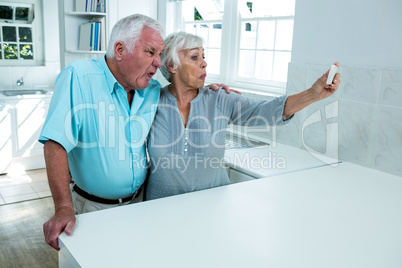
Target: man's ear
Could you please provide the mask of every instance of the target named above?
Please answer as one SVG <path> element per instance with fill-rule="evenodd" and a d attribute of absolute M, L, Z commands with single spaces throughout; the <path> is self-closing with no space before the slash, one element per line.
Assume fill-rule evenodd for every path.
<path fill-rule="evenodd" d="M 126 55 L 127 51 L 125 44 L 121 41 L 117 41 L 114 45 L 114 52 L 116 60 L 120 61 L 123 60 L 124 56 Z"/>

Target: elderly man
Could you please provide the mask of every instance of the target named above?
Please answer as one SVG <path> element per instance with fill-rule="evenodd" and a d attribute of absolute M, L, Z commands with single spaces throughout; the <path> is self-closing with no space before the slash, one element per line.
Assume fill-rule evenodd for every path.
<path fill-rule="evenodd" d="M 44 149 L 48 179 L 55 206 L 55 215 L 43 225 L 46 242 L 58 250 L 58 237 L 63 230 L 66 234 L 71 234 L 75 224 L 75 214 L 84 213 L 142 201 L 142 186 L 146 178 L 148 167 L 145 149 L 145 141 L 154 118 L 160 94 L 161 84 L 151 78 L 161 66 L 160 56 L 164 48 L 163 29 L 157 21 L 144 15 L 135 14 L 124 18 L 117 22 L 112 31 L 106 56 L 98 59 L 75 61 L 65 68 L 58 77 L 47 117 L 39 141 L 45 144 Z M 229 92 L 229 88 L 225 85 L 215 84 L 210 87 L 217 91 L 221 85 Z"/>
<path fill-rule="evenodd" d="M 65 68 L 58 77 L 48 115 L 39 140 L 43 143 L 48 179 L 55 206 L 55 215 L 43 225 L 46 242 L 58 250 L 58 237 L 61 232 L 71 233 L 75 224 L 75 213 L 82 213 L 136 202 L 141 199 L 142 185 L 146 177 L 147 169 L 144 141 L 149 131 L 159 99 L 161 85 L 152 78 L 161 64 L 160 55 L 164 48 L 162 35 L 164 30 L 158 22 L 148 17 L 136 14 L 122 19 L 113 27 L 106 56 L 98 59 L 75 61 Z M 71 185 L 71 177 L 75 183 Z"/>

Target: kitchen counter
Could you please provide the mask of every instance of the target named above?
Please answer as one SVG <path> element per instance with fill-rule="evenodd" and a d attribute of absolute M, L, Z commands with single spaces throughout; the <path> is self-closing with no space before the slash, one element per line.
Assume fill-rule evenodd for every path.
<path fill-rule="evenodd" d="M 402 178 L 348 163 L 340 163 L 337 167 L 327 166 L 205 190 L 77 216 L 77 224 L 72 236 L 60 235 L 60 267 L 254 267 L 334 267 L 338 268 L 357 267 L 402 267 L 402 230 Z"/>

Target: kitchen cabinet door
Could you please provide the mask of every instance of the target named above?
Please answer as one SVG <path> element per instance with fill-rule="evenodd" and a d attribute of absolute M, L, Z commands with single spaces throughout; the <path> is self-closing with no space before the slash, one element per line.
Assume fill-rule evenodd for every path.
<path fill-rule="evenodd" d="M 232 184 L 233 183 L 237 183 L 252 180 L 256 179 L 258 178 L 249 175 L 240 171 L 236 170 L 232 168 L 230 168 L 229 174 L 229 178 Z"/>
<path fill-rule="evenodd" d="M 0 174 L 4 173 L 8 167 L 12 158 L 12 143 L 13 145 L 12 139 L 11 114 L 11 109 L 7 102 L 3 102 L 0 106 L 0 143 Z"/>
<path fill-rule="evenodd" d="M 43 154 L 43 145 L 37 141 L 41 131 L 46 117 L 50 101 L 50 98 L 40 98 L 36 99 L 26 99 L 20 100 L 16 103 L 14 108 L 15 116 L 14 124 L 16 129 L 15 134 L 16 136 L 14 148 L 14 157 L 28 157 L 34 155 L 39 155 Z"/>

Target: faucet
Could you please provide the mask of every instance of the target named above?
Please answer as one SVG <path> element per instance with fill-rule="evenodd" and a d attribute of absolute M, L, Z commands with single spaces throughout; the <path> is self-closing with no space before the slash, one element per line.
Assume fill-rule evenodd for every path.
<path fill-rule="evenodd" d="M 21 77 L 21 78 L 17 80 L 17 85 L 19 86 L 23 86 L 24 84 L 23 77 Z"/>

